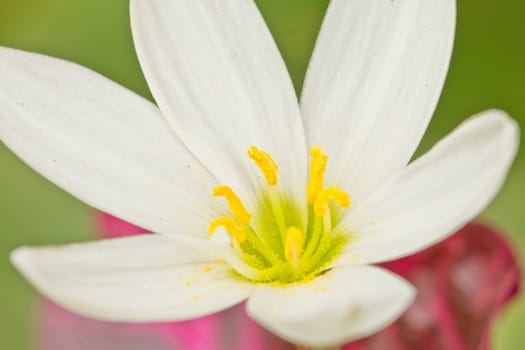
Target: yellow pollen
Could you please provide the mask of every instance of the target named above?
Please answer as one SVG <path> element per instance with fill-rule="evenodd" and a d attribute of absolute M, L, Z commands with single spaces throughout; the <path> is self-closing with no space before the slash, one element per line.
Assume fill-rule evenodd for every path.
<path fill-rule="evenodd" d="M 244 206 L 239 198 L 230 187 L 226 186 L 216 186 L 213 191 L 213 196 L 221 196 L 225 197 L 228 203 L 230 209 L 232 213 L 236 220 L 242 224 L 247 224 L 250 222 L 251 216 Z"/>
<path fill-rule="evenodd" d="M 254 146 L 250 146 L 247 152 L 248 155 L 260 169 L 264 176 L 268 185 L 276 185 L 278 181 L 278 167 L 272 158 L 268 153 L 261 150 Z"/>
<path fill-rule="evenodd" d="M 323 216 L 326 212 L 330 200 L 334 200 L 339 206 L 345 208 L 349 208 L 351 204 L 349 195 L 345 192 L 337 188 L 333 187 L 327 187 L 320 192 L 317 197 L 314 204 L 314 208 L 315 214 L 319 216 Z"/>
<path fill-rule="evenodd" d="M 305 236 L 301 230 L 293 226 L 292 226 L 287 229 L 285 237 L 285 257 L 288 261 L 292 261 L 300 256 L 303 252 Z"/>
<path fill-rule="evenodd" d="M 309 181 L 307 187 L 307 201 L 314 204 L 320 192 L 322 191 L 324 182 L 324 173 L 326 169 L 328 158 L 327 156 L 323 154 L 321 149 L 318 145 L 310 149 L 310 154 L 312 158 L 310 165 L 310 174 Z"/>
<path fill-rule="evenodd" d="M 209 228 L 209 234 L 210 236 L 215 232 L 218 227 L 224 227 L 229 234 L 236 239 L 238 243 L 243 243 L 246 239 L 246 234 L 232 218 L 228 217 L 222 217 L 217 219 L 216 219 L 211 222 Z"/>

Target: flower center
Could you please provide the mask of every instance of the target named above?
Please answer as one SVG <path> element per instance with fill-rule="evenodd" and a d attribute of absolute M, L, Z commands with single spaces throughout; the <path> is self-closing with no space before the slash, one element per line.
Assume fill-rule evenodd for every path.
<path fill-rule="evenodd" d="M 240 199 L 229 186 L 217 186 L 213 191 L 214 196 L 225 197 L 233 217 L 220 217 L 210 222 L 209 235 L 213 235 L 219 228 L 223 228 L 231 237 L 231 253 L 228 258 L 229 263 L 242 277 L 257 283 L 271 283 L 286 284 L 309 279 L 323 273 L 329 265 L 340 253 L 349 240 L 342 230 L 333 230 L 339 220 L 339 211 L 350 207 L 350 196 L 336 187 L 324 187 L 324 175 L 328 158 L 318 146 L 311 149 L 310 175 L 306 191 L 306 199 L 308 203 L 308 211 L 307 220 L 303 220 L 299 206 L 280 192 L 278 185 L 278 167 L 270 155 L 254 146 L 248 148 L 248 155 L 259 168 L 266 179 L 267 187 L 255 210 L 254 216 L 258 220 L 252 220 L 252 216 L 246 209 Z"/>

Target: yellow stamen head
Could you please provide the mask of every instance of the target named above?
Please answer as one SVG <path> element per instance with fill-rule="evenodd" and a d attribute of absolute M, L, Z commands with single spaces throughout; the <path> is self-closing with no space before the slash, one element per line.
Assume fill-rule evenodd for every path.
<path fill-rule="evenodd" d="M 278 167 L 272 158 L 268 153 L 261 150 L 254 146 L 250 146 L 247 152 L 248 155 L 260 169 L 264 176 L 268 185 L 276 185 L 278 181 Z"/>
<path fill-rule="evenodd" d="M 304 246 L 305 236 L 301 230 L 293 226 L 292 226 L 287 229 L 285 237 L 285 256 L 286 260 L 291 261 L 295 260 L 302 254 Z"/>
<path fill-rule="evenodd" d="M 238 243 L 243 243 L 246 239 L 246 234 L 232 218 L 228 217 L 222 217 L 211 221 L 208 232 L 210 236 L 220 227 L 224 227 L 229 234 L 236 239 Z"/>
<path fill-rule="evenodd" d="M 345 192 L 337 188 L 333 187 L 327 187 L 320 192 L 317 197 L 314 204 L 314 208 L 315 214 L 319 216 L 323 216 L 326 212 L 330 200 L 334 200 L 340 207 L 345 208 L 349 208 L 351 203 L 349 195 Z"/>
<path fill-rule="evenodd" d="M 218 186 L 214 188 L 213 193 L 214 196 L 221 196 L 225 197 L 228 203 L 230 209 L 236 220 L 242 224 L 247 224 L 250 222 L 251 216 L 244 206 L 239 198 L 233 191 L 230 187 L 226 186 Z"/>
<path fill-rule="evenodd" d="M 326 169 L 328 158 L 327 156 L 323 154 L 321 148 L 317 146 L 310 148 L 310 154 L 312 158 L 310 165 L 310 176 L 309 181 L 307 187 L 307 201 L 310 203 L 314 203 L 316 200 L 320 192 L 322 191 L 324 182 L 324 173 Z"/>

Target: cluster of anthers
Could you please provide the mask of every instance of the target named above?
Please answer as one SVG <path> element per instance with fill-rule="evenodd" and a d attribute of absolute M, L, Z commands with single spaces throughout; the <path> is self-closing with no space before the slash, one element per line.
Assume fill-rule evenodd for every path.
<path fill-rule="evenodd" d="M 227 201 L 233 217 L 221 217 L 212 221 L 209 227 L 210 236 L 220 227 L 224 228 L 232 238 L 231 243 L 235 270 L 245 278 L 258 283 L 274 283 L 285 284 L 306 280 L 322 273 L 326 268 L 339 254 L 348 241 L 348 236 L 342 232 L 337 232 L 333 230 L 338 220 L 340 208 L 348 209 L 350 205 L 350 197 L 346 192 L 334 187 L 324 187 L 324 175 L 328 158 L 319 147 L 311 147 L 310 175 L 306 191 L 306 197 L 308 204 L 308 219 L 303 221 L 303 215 L 298 206 L 280 192 L 278 186 L 278 166 L 268 153 L 251 146 L 248 150 L 248 155 L 259 168 L 264 176 L 268 187 L 261 199 L 255 213 L 259 220 L 252 220 L 252 215 L 247 211 L 242 202 L 229 186 L 217 186 L 213 191 L 213 196 L 223 196 Z"/>

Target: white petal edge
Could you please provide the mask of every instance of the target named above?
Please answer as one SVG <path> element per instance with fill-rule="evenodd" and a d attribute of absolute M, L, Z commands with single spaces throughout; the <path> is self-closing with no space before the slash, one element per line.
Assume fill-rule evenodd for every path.
<path fill-rule="evenodd" d="M 169 233 L 180 232 L 205 236 L 209 219 L 225 214 L 224 207 L 210 196 L 216 180 L 186 149 L 152 103 L 94 72 L 75 64 L 46 56 L 0 47 L 0 140 L 30 166 L 59 186 L 90 205 L 152 231 Z"/>
<path fill-rule="evenodd" d="M 286 340 L 293 343 L 311 347 L 321 347 L 338 346 L 358 338 L 367 336 L 391 323 L 401 315 L 414 299 L 415 291 L 411 285 L 399 277 L 381 268 L 370 266 L 347 266 L 336 268 L 310 282 L 282 287 L 264 286 L 257 288 L 254 294 L 247 302 L 247 313 L 265 327 Z"/>
<path fill-rule="evenodd" d="M 380 0 L 332 0 L 328 10 L 309 66 L 301 99 L 301 105 L 308 145 L 320 145 L 330 158 L 325 183 L 342 188 L 350 194 L 355 205 L 359 204 L 368 193 L 392 174 L 404 168 L 421 140 L 437 104 L 446 75 L 453 46 L 455 23 L 455 0 L 406 0 L 402 1 Z"/>
<path fill-rule="evenodd" d="M 297 99 L 289 76 L 275 44 L 253 0 L 240 1 L 231 0 L 196 1 L 176 0 L 131 0 L 131 18 L 134 42 L 141 65 L 151 90 L 162 112 L 188 147 L 217 178 L 225 184 L 233 186 L 250 210 L 254 211 L 258 193 L 265 188 L 264 178 L 246 154 L 248 147 L 254 145 L 270 153 L 279 166 L 279 180 L 282 189 L 298 203 L 304 203 L 304 190 L 306 182 L 307 164 L 304 132 Z"/>
<path fill-rule="evenodd" d="M 417 252 L 443 239 L 460 228 L 483 210 L 498 192 L 504 181 L 517 151 L 519 142 L 519 129 L 516 122 L 501 111 L 489 110 L 467 120 L 424 155 L 412 163 L 402 172 L 394 176 L 381 186 L 357 208 L 346 217 L 340 225 L 352 235 L 352 239 L 344 254 L 335 264 L 356 263 L 365 264 L 383 262 Z"/>
<path fill-rule="evenodd" d="M 229 266 L 208 255 L 209 250 L 205 240 L 151 234 L 131 237 L 52 247 L 19 248 L 12 253 L 11 261 L 24 276 L 41 292 L 59 305 L 88 317 L 104 320 L 117 321 L 137 322 L 186 320 L 219 311 L 242 301 L 252 293 L 251 285 L 234 276 Z M 199 245 L 203 250 L 196 249 Z"/>

